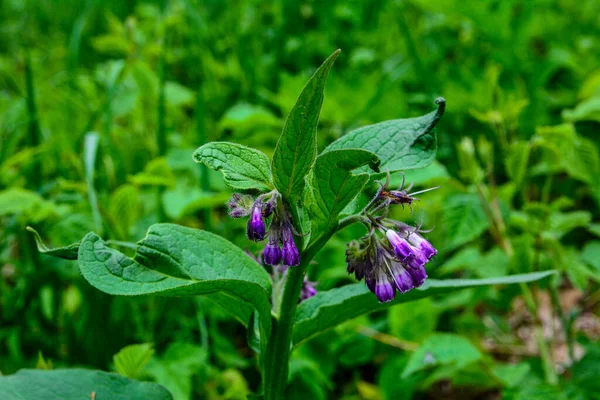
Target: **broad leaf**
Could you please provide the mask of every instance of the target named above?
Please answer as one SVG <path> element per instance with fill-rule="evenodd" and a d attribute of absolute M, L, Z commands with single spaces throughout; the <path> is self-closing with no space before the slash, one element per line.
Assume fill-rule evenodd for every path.
<path fill-rule="evenodd" d="M 294 345 L 297 345 L 339 324 L 370 312 L 386 309 L 394 305 L 452 291 L 480 286 L 505 284 L 526 283 L 542 279 L 555 273 L 553 270 L 533 273 L 514 275 L 496 278 L 482 279 L 429 280 L 421 287 L 404 294 L 398 294 L 394 301 L 382 304 L 378 302 L 374 294 L 370 292 L 364 283 L 352 284 L 319 293 L 315 296 L 301 303 L 298 308 L 293 336 Z"/>
<path fill-rule="evenodd" d="M 379 160 L 376 155 L 368 151 L 359 149 L 334 150 L 323 154 L 317 158 L 311 179 L 312 197 L 309 207 L 312 239 L 317 239 L 319 235 L 337 224 L 339 215 L 362 190 L 369 180 L 369 173 L 352 174 L 352 171 L 369 163 L 372 169 L 377 169 Z"/>
<path fill-rule="evenodd" d="M 163 387 L 155 383 L 133 381 L 118 374 L 82 369 L 60 369 L 51 371 L 33 370 L 21 370 L 14 375 L 4 377 L 0 377 L 0 399 L 37 400 L 92 399 L 131 400 L 173 400 L 171 394 Z"/>
<path fill-rule="evenodd" d="M 455 248 L 476 238 L 486 230 L 489 226 L 489 222 L 478 196 L 471 193 L 462 193 L 449 196 L 443 207 L 443 211 L 442 228 L 448 241 L 446 245 L 447 250 Z"/>
<path fill-rule="evenodd" d="M 267 156 L 263 153 L 259 151 L 239 144 L 226 142 L 211 142 L 200 147 L 194 152 L 193 156 L 194 162 L 206 164 L 209 168 L 222 172 L 224 177 L 225 183 L 232 188 L 244 190 L 247 189 L 270 190 L 274 187 L 271 182 L 271 177 L 270 162 Z"/>
<path fill-rule="evenodd" d="M 270 304 L 271 282 L 268 273 L 242 250 L 225 239 L 212 233 L 171 224 L 157 224 L 150 227 L 146 237 L 137 244 L 136 254 L 133 259 L 116 250 L 109 248 L 99 236 L 92 232 L 85 236 L 80 245 L 78 257 L 80 268 L 85 278 L 96 288 L 113 295 L 136 295 L 155 294 L 179 296 L 189 296 L 221 292 L 231 296 L 235 300 L 250 304 L 260 313 L 261 333 L 265 339 L 270 331 Z"/>
<path fill-rule="evenodd" d="M 337 50 L 323 63 L 310 79 L 304 88 L 288 117 L 274 152 L 271 166 L 274 184 L 283 197 L 291 203 L 301 195 L 305 184 L 305 178 L 311 169 L 317 155 L 317 141 L 316 130 L 323 101 L 326 80 L 332 66 L 341 50 Z"/>
<path fill-rule="evenodd" d="M 438 106 L 437 110 L 420 117 L 387 121 L 363 127 L 348 133 L 329 145 L 324 152 L 335 150 L 353 148 L 361 148 L 375 153 L 381 159 L 381 169 L 391 172 L 425 167 L 433 162 L 437 147 L 436 137 L 433 130 L 445 110 L 445 101 L 442 97 L 435 100 Z"/>

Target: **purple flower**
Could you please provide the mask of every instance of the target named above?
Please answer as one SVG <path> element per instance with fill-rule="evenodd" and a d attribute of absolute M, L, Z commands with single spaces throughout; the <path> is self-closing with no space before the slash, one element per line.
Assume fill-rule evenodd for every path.
<path fill-rule="evenodd" d="M 282 228 L 282 260 L 284 265 L 290 267 L 299 265 L 300 261 L 299 252 L 294 242 L 292 233 L 290 225 L 285 224 Z"/>
<path fill-rule="evenodd" d="M 315 296 L 317 292 L 315 288 L 315 283 L 311 282 L 306 279 L 305 279 L 302 287 L 299 302 L 306 300 L 311 297 Z"/>
<path fill-rule="evenodd" d="M 395 254 L 400 261 L 404 262 L 408 259 L 415 256 L 411 246 L 407 241 L 399 236 L 394 230 L 388 229 L 386 232 L 386 236 L 393 249 Z"/>
<path fill-rule="evenodd" d="M 266 229 L 264 221 L 262 217 L 262 203 L 256 202 L 253 206 L 250 219 L 248 220 L 247 229 L 247 235 L 250 240 L 257 241 L 261 241 L 265 239 Z"/>
<path fill-rule="evenodd" d="M 388 302 L 394 299 L 396 294 L 394 285 L 389 281 L 387 276 L 385 272 L 380 269 L 377 274 L 375 288 L 374 292 L 380 303 Z"/>
<path fill-rule="evenodd" d="M 403 265 L 397 262 L 392 261 L 391 267 L 393 275 L 393 279 L 396 287 L 401 293 L 405 293 L 409 291 L 415 287 L 413 279 L 411 275 Z"/>
<path fill-rule="evenodd" d="M 413 246 L 419 250 L 428 261 L 437 254 L 437 250 L 425 239 L 417 233 L 415 232 L 408 235 L 408 242 Z"/>
<path fill-rule="evenodd" d="M 282 252 L 279 246 L 279 241 L 277 235 L 271 234 L 269 237 L 268 243 L 264 250 L 263 257 L 265 264 L 273 266 L 277 265 L 281 262 L 282 256 Z"/>
<path fill-rule="evenodd" d="M 423 265 L 421 267 L 414 269 L 410 268 L 408 271 L 413 280 L 415 288 L 416 287 L 418 287 L 422 285 L 425 281 L 427 277 L 427 274 L 425 269 Z"/>

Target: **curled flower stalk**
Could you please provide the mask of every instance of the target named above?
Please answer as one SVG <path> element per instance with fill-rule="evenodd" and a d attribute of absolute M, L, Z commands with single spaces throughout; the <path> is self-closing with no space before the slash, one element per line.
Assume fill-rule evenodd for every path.
<path fill-rule="evenodd" d="M 229 215 L 233 218 L 249 217 L 247 223 L 247 238 L 257 242 L 264 241 L 267 237 L 267 242 L 263 255 L 265 265 L 275 266 L 281 264 L 286 267 L 292 267 L 300 265 L 300 253 L 294 241 L 295 232 L 291 215 L 284 204 L 279 193 L 275 190 L 261 195 L 254 199 L 248 195 L 234 193 L 227 203 L 229 210 Z M 268 219 L 270 219 L 269 226 L 267 230 Z"/>
<path fill-rule="evenodd" d="M 368 231 L 367 235 L 359 240 L 348 243 L 346 252 L 347 272 L 354 275 L 360 282 L 363 278 L 369 290 L 374 293 L 381 303 L 388 302 L 395 298 L 396 292 L 405 293 L 424 284 L 427 278 L 426 265 L 438 252 L 420 233 L 424 232 L 418 227 L 414 227 L 404 223 L 387 218 L 389 207 L 396 204 L 403 204 L 412 205 L 416 198 L 406 190 L 402 190 L 404 181 L 401 188 L 397 190 L 387 191 L 390 176 L 361 214 L 359 221 L 365 225 Z"/>

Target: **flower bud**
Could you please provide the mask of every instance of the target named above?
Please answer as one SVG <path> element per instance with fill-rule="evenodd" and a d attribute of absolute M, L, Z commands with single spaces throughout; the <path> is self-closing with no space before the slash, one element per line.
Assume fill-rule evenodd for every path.
<path fill-rule="evenodd" d="M 279 241 L 276 235 L 270 234 L 267 246 L 266 246 L 263 254 L 264 264 L 273 266 L 277 265 L 281 262 L 282 256 L 282 252 L 279 246 Z"/>
<path fill-rule="evenodd" d="M 305 279 L 302 287 L 299 302 L 306 300 L 311 297 L 315 296 L 317 292 L 317 291 L 314 286 L 315 284 L 312 282 L 310 282 L 306 279 Z"/>
<path fill-rule="evenodd" d="M 264 221 L 262 217 L 262 205 L 260 202 L 256 202 L 253 206 L 250 219 L 248 220 L 247 229 L 247 235 L 250 240 L 257 241 L 261 241 L 265 239 L 266 229 Z"/>
<path fill-rule="evenodd" d="M 250 215 L 252 209 L 253 201 L 252 197 L 247 195 L 243 195 L 238 193 L 234 193 L 231 197 L 226 204 L 229 209 L 229 213 L 230 217 L 235 218 L 241 218 Z"/>

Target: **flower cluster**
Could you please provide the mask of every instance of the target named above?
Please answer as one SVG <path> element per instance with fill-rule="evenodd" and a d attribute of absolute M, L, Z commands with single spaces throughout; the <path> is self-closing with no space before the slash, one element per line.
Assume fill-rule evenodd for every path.
<path fill-rule="evenodd" d="M 249 239 L 258 242 L 267 239 L 267 243 L 263 255 L 264 263 L 273 266 L 281 264 L 287 267 L 297 266 L 300 262 L 299 251 L 293 239 L 294 232 L 291 219 L 288 213 L 282 205 L 277 192 L 271 192 L 254 199 L 250 195 L 233 194 L 227 204 L 229 208 L 229 215 L 234 218 L 248 217 L 247 228 L 247 235 Z M 266 221 L 272 216 L 271 223 L 267 230 Z"/>
<path fill-rule="evenodd" d="M 354 274 L 359 281 L 364 278 L 367 286 L 377 297 L 380 302 L 388 302 L 395 298 L 396 292 L 405 293 L 414 288 L 422 285 L 427 277 L 425 266 L 437 253 L 436 249 L 425 239 L 420 234 L 420 229 L 403 223 L 386 218 L 388 210 L 390 204 L 410 204 L 416 199 L 405 191 L 397 191 L 385 192 L 387 182 L 378 192 L 376 196 L 365 209 L 361 222 L 367 226 L 369 233 L 358 241 L 350 242 L 347 246 L 346 254 L 347 268 L 348 273 Z M 404 201 L 400 202 L 398 193 L 402 194 Z"/>

